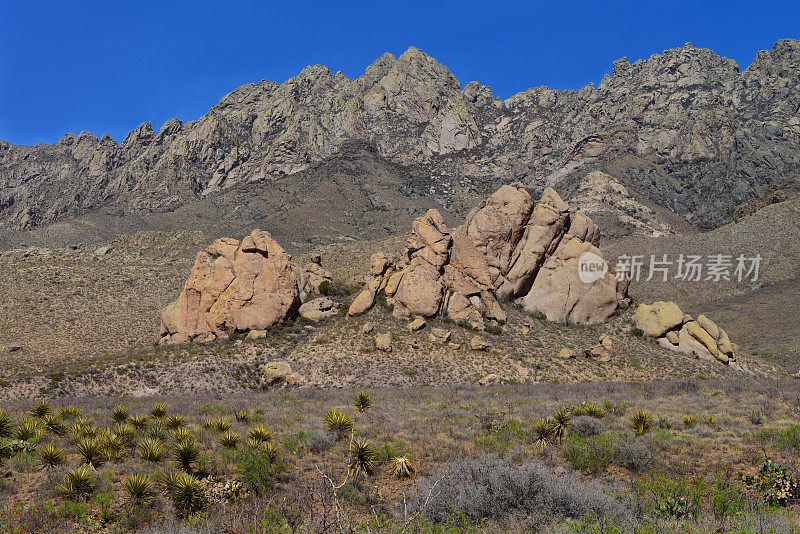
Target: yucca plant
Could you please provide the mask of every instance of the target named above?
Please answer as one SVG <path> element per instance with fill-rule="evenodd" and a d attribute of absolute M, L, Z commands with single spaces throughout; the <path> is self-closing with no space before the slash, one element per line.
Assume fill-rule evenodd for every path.
<path fill-rule="evenodd" d="M 205 489 L 204 485 L 195 477 L 185 472 L 180 472 L 170 477 L 168 484 L 168 493 L 171 499 L 176 512 L 181 516 L 185 516 L 192 515 L 203 510 L 206 506 Z"/>
<path fill-rule="evenodd" d="M 359 391 L 355 396 L 353 401 L 353 405 L 359 413 L 363 413 L 367 411 L 372 405 L 372 400 L 369 394 L 363 391 Z"/>
<path fill-rule="evenodd" d="M 47 414 L 42 417 L 42 421 L 46 430 L 57 436 L 63 436 L 67 431 L 67 427 L 63 420 L 59 417 L 55 415 L 51 414 Z"/>
<path fill-rule="evenodd" d="M 167 412 L 166 406 L 162 403 L 156 403 L 150 411 L 150 415 L 154 418 L 159 419 L 165 417 Z"/>
<path fill-rule="evenodd" d="M 39 421 L 33 419 L 25 418 L 19 422 L 14 432 L 14 437 L 21 441 L 30 441 L 40 436 L 41 430 Z"/>
<path fill-rule="evenodd" d="M 413 461 L 406 456 L 398 456 L 391 460 L 389 466 L 389 473 L 398 478 L 412 478 L 416 473 L 416 467 Z"/>
<path fill-rule="evenodd" d="M 752 410 L 748 415 L 748 419 L 750 423 L 754 425 L 759 426 L 763 424 L 764 418 L 761 410 Z"/>
<path fill-rule="evenodd" d="M 152 438 L 143 438 L 138 445 L 138 454 L 140 459 L 149 462 L 157 463 L 163 460 L 166 453 L 166 450 L 163 444 L 160 440 Z"/>
<path fill-rule="evenodd" d="M 688 428 L 691 428 L 695 426 L 697 422 L 697 418 L 692 415 L 688 415 L 684 417 L 683 422 L 684 426 Z"/>
<path fill-rule="evenodd" d="M 192 472 L 193 466 L 199 458 L 199 449 L 197 443 L 193 440 L 184 440 L 176 443 L 173 452 L 175 459 L 187 473 Z"/>
<path fill-rule="evenodd" d="M 252 439 L 262 442 L 267 442 L 272 440 L 273 436 L 271 431 L 262 425 L 258 425 L 250 429 L 249 436 Z"/>
<path fill-rule="evenodd" d="M 178 414 L 173 414 L 166 418 L 164 425 L 167 429 L 174 430 L 183 427 L 186 423 L 185 419 L 182 415 Z"/>
<path fill-rule="evenodd" d="M 649 411 L 642 409 L 635 412 L 631 417 L 630 425 L 636 435 L 642 435 L 651 431 L 654 423 L 653 415 Z"/>
<path fill-rule="evenodd" d="M 329 431 L 336 432 L 340 439 L 346 432 L 353 430 L 353 418 L 348 414 L 335 409 L 330 409 L 326 414 L 324 418 L 325 428 Z"/>
<path fill-rule="evenodd" d="M 129 421 L 130 425 L 134 427 L 137 430 L 141 430 L 145 429 L 148 425 L 148 421 L 147 417 L 140 415 L 130 417 Z"/>
<path fill-rule="evenodd" d="M 129 410 L 125 406 L 119 405 L 112 410 L 111 417 L 112 421 L 119 423 L 125 422 L 130 416 Z"/>
<path fill-rule="evenodd" d="M 239 436 L 232 432 L 226 432 L 219 437 L 219 441 L 222 446 L 229 449 L 235 449 L 239 442 Z"/>
<path fill-rule="evenodd" d="M 607 413 L 605 409 L 602 407 L 586 401 L 584 401 L 579 405 L 575 406 L 572 411 L 573 416 L 589 416 L 594 417 L 599 419 L 604 417 Z"/>
<path fill-rule="evenodd" d="M 215 424 L 215 420 L 212 418 L 204 418 L 201 423 L 201 427 L 206 430 L 211 430 L 214 428 Z"/>
<path fill-rule="evenodd" d="M 77 418 L 68 429 L 69 438 L 75 442 L 84 437 L 93 437 L 97 435 L 98 431 L 93 422 L 82 418 Z"/>
<path fill-rule="evenodd" d="M 129 447 L 135 439 L 136 435 L 136 430 L 131 424 L 126 423 L 124 424 L 119 424 L 115 425 L 112 429 L 112 434 L 118 438 L 123 442 L 125 447 Z"/>
<path fill-rule="evenodd" d="M 119 463 L 124 459 L 126 444 L 125 440 L 118 435 L 109 433 L 102 438 L 101 453 L 103 458 L 114 463 Z"/>
<path fill-rule="evenodd" d="M 194 439 L 194 433 L 188 428 L 184 427 L 180 427 L 172 431 L 173 438 L 177 441 L 183 441 L 187 440 Z"/>
<path fill-rule="evenodd" d="M 534 447 L 540 449 L 545 448 L 552 433 L 553 425 L 551 420 L 547 418 L 541 418 L 536 421 L 533 426 L 534 438 L 535 436 Z"/>
<path fill-rule="evenodd" d="M 31 414 L 35 417 L 40 418 L 45 415 L 50 414 L 52 409 L 50 402 L 46 399 L 42 399 L 33 406 L 31 410 Z"/>
<path fill-rule="evenodd" d="M 63 498 L 73 500 L 78 500 L 90 494 L 96 488 L 96 478 L 93 468 L 83 465 L 66 472 L 62 481 L 57 485 L 56 490 Z"/>
<path fill-rule="evenodd" d="M 123 488 L 126 492 L 131 502 L 136 505 L 144 505 L 150 502 L 153 497 L 153 489 L 152 484 L 147 476 L 143 474 L 134 473 L 127 477 L 123 483 Z"/>
<path fill-rule="evenodd" d="M 230 430 L 232 426 L 231 422 L 227 418 L 219 417 L 214 420 L 213 429 L 218 432 L 226 432 Z"/>
<path fill-rule="evenodd" d="M 243 410 L 236 412 L 235 417 L 236 421 L 245 423 L 245 424 L 249 423 L 252 419 L 252 415 L 246 410 Z"/>
<path fill-rule="evenodd" d="M 63 464 L 65 461 L 65 455 L 63 451 L 54 445 L 49 444 L 39 449 L 37 453 L 39 460 L 45 468 L 51 468 Z"/>
<path fill-rule="evenodd" d="M 156 439 L 163 441 L 166 441 L 168 437 L 168 432 L 164 425 L 159 421 L 157 421 L 150 426 L 147 431 L 147 436 L 151 438 Z"/>
<path fill-rule="evenodd" d="M 561 442 L 571 427 L 571 413 L 566 409 L 562 409 L 554 413 L 550 420 L 552 429 L 551 432 L 553 437 L 559 442 Z"/>
<path fill-rule="evenodd" d="M 350 446 L 350 457 L 348 465 L 348 469 L 351 475 L 355 477 L 364 476 L 369 476 L 373 473 L 375 466 L 376 453 L 370 441 L 365 439 L 355 439 Z"/>
<path fill-rule="evenodd" d="M 103 454 L 104 446 L 101 438 L 95 437 L 85 437 L 78 440 L 76 444 L 77 451 L 81 457 L 82 462 L 96 468 L 103 464 L 105 460 Z"/>
<path fill-rule="evenodd" d="M 82 412 L 79 408 L 73 405 L 65 405 L 60 407 L 59 407 L 57 412 L 60 417 L 65 420 L 69 420 L 74 419 L 81 416 Z"/>
<path fill-rule="evenodd" d="M 0 409 L 0 438 L 5 438 L 10 437 L 13 433 L 14 428 L 14 424 L 12 419 L 9 414 Z"/>

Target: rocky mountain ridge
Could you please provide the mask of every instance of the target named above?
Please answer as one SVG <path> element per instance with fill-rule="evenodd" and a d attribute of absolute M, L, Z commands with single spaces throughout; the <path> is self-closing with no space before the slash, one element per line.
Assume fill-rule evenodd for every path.
<path fill-rule="evenodd" d="M 107 135 L 99 139 L 91 133 L 69 134 L 53 145 L 17 146 L 0 141 L 0 225 L 7 228 L 28 228 L 96 211 L 146 213 L 171 211 L 185 204 L 245 183 L 274 183 L 327 160 L 350 141 L 373 145 L 380 157 L 430 176 L 429 182 L 413 193 L 434 198 L 446 209 L 463 217 L 474 201 L 503 184 L 519 181 L 537 193 L 602 169 L 622 185 L 704 230 L 727 222 L 742 203 L 768 195 L 773 184 L 798 175 L 800 159 L 800 41 L 786 39 L 761 52 L 743 73 L 734 61 L 688 45 L 630 63 L 624 58 L 613 63 L 613 75 L 573 92 L 536 87 L 501 101 L 487 87 L 473 81 L 463 87 L 447 68 L 413 47 L 397 58 L 385 53 L 354 80 L 321 66 L 311 66 L 282 84 L 265 81 L 238 87 L 197 121 L 168 120 L 157 133 L 147 121 L 131 132 L 120 145 Z"/>

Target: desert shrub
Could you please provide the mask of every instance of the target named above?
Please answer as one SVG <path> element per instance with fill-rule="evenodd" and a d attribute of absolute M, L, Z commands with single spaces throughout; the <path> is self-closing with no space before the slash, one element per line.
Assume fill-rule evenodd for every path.
<path fill-rule="evenodd" d="M 506 522 L 513 515 L 526 518 L 531 527 L 541 526 L 563 518 L 582 518 L 588 515 L 593 515 L 599 518 L 613 518 L 628 512 L 609 495 L 604 487 L 596 483 L 580 483 L 571 475 L 556 475 L 538 463 L 526 462 L 520 465 L 505 459 L 485 456 L 479 459 L 452 460 L 445 466 L 418 484 L 410 508 L 438 524 L 454 516 L 460 516 L 468 521 L 477 522 L 486 519 Z M 424 502 L 435 495 L 426 506 Z"/>
<path fill-rule="evenodd" d="M 384 443 L 375 448 L 376 460 L 379 463 L 385 463 L 395 458 L 403 455 L 403 451 L 405 447 L 404 443 L 398 441 L 390 443 Z"/>
<path fill-rule="evenodd" d="M 349 414 L 335 409 L 330 409 L 324 417 L 324 421 L 325 429 L 329 431 L 334 432 L 341 438 L 345 434 L 353 429 L 353 419 Z"/>
<path fill-rule="evenodd" d="M 270 455 L 266 454 L 259 448 L 242 447 L 237 450 L 235 459 L 237 470 L 240 474 L 242 478 L 242 482 L 245 488 L 257 494 L 262 494 L 270 488 L 278 467 L 270 457 Z"/>
<path fill-rule="evenodd" d="M 502 326 L 498 323 L 492 322 L 487 322 L 484 326 L 484 332 L 494 335 L 498 335 L 502 334 L 503 330 Z"/>
<path fill-rule="evenodd" d="M 59 495 L 66 499 L 76 500 L 84 497 L 93 492 L 96 487 L 96 477 L 93 469 L 87 465 L 83 465 L 66 472 L 61 482 L 57 485 L 56 490 Z"/>
<path fill-rule="evenodd" d="M 585 438 L 603 433 L 606 429 L 606 425 L 599 419 L 595 417 L 587 415 L 581 415 L 572 419 L 572 433 L 577 435 L 580 437 Z"/>
<path fill-rule="evenodd" d="M 153 497 L 153 489 L 152 484 L 147 476 L 142 474 L 135 473 L 128 476 L 124 481 L 122 485 L 132 503 L 138 505 L 143 505 L 148 503 Z"/>
<path fill-rule="evenodd" d="M 369 440 L 363 439 L 355 439 L 350 445 L 350 456 L 348 466 L 349 472 L 355 477 L 363 476 L 366 477 L 372 475 L 375 467 L 376 453 L 374 448 Z"/>
<path fill-rule="evenodd" d="M 668 430 L 672 428 L 672 422 L 666 417 L 662 415 L 661 414 L 658 418 L 657 423 L 658 428 L 666 430 Z"/>
<path fill-rule="evenodd" d="M 629 333 L 633 336 L 637 337 L 641 337 L 645 334 L 643 330 L 639 328 L 634 326 L 629 331 Z"/>
<path fill-rule="evenodd" d="M 573 417 L 588 416 L 598 419 L 602 419 L 606 414 L 606 409 L 601 406 L 585 401 L 580 404 L 572 407 L 572 413 Z"/>
<path fill-rule="evenodd" d="M 759 410 L 754 410 L 748 413 L 748 419 L 750 423 L 754 425 L 759 426 L 763 424 L 763 413 Z"/>
<path fill-rule="evenodd" d="M 9 414 L 0 409 L 0 438 L 6 438 L 11 436 L 13 432 L 14 424 Z"/>
<path fill-rule="evenodd" d="M 634 432 L 638 435 L 642 435 L 648 433 L 652 429 L 654 422 L 652 414 L 648 410 L 639 409 L 631 416 L 630 425 Z"/>
<path fill-rule="evenodd" d="M 781 465 L 767 458 L 760 468 L 756 475 L 743 477 L 746 484 L 749 488 L 757 490 L 768 505 L 772 506 L 786 506 L 791 500 L 800 499 L 800 486 L 791 472 Z"/>
<path fill-rule="evenodd" d="M 353 405 L 359 413 L 366 412 L 372 405 L 372 401 L 370 395 L 363 391 L 361 391 L 356 394 L 354 398 Z"/>
<path fill-rule="evenodd" d="M 85 437 L 80 439 L 76 443 L 76 447 L 77 451 L 81 457 L 82 462 L 96 468 L 103 464 L 105 460 L 103 452 L 103 441 L 97 437 Z"/>
<path fill-rule="evenodd" d="M 611 435 L 605 434 L 592 435 L 585 438 L 579 436 L 575 434 L 571 434 L 564 442 L 564 453 L 567 460 L 573 468 L 593 474 L 597 474 L 606 470 L 612 459 L 614 439 Z"/>
<path fill-rule="evenodd" d="M 614 464 L 624 467 L 632 471 L 640 471 L 649 466 L 654 455 L 652 444 L 641 439 L 636 439 L 632 440 L 623 438 L 615 441 L 612 456 Z"/>
<path fill-rule="evenodd" d="M 671 517 L 679 519 L 694 518 L 696 519 L 700 512 L 708 490 L 702 476 L 669 477 L 659 473 L 644 478 L 635 482 L 635 489 L 639 508 L 642 513 L 653 515 Z"/>
<path fill-rule="evenodd" d="M 45 468 L 51 468 L 63 464 L 66 459 L 64 452 L 59 448 L 52 444 L 49 444 L 38 450 L 39 460 Z"/>
<path fill-rule="evenodd" d="M 630 406 L 628 402 L 623 401 L 619 402 L 605 401 L 603 403 L 603 409 L 608 413 L 618 416 L 624 416 Z"/>
<path fill-rule="evenodd" d="M 111 418 L 113 422 L 117 423 L 121 423 L 127 421 L 130 416 L 129 410 L 125 406 L 119 405 L 114 408 L 111 413 Z"/>
<path fill-rule="evenodd" d="M 107 460 L 117 463 L 121 461 L 124 457 L 124 455 L 127 444 L 124 438 L 115 434 L 108 434 L 110 435 L 105 435 L 101 441 L 101 446 L 102 456 Z"/>
<path fill-rule="evenodd" d="M 226 432 L 219 437 L 219 441 L 222 446 L 228 449 L 234 449 L 238 444 L 240 439 L 238 435 L 232 432 Z"/>
<path fill-rule="evenodd" d="M 31 412 L 32 415 L 37 418 L 41 418 L 46 415 L 51 413 L 52 409 L 49 401 L 45 399 L 40 400 L 32 407 Z"/>
<path fill-rule="evenodd" d="M 138 452 L 140 459 L 149 462 L 157 463 L 163 460 L 166 453 L 166 451 L 162 441 L 152 438 L 144 438 L 138 445 Z"/>
<path fill-rule="evenodd" d="M 199 460 L 199 449 L 196 442 L 193 440 L 185 440 L 176 443 L 173 452 L 174 457 L 176 461 L 187 473 L 191 473 L 194 465 Z"/>
<path fill-rule="evenodd" d="M 412 478 L 416 473 L 416 466 L 413 460 L 406 456 L 397 456 L 390 461 L 389 466 L 389 473 L 398 478 Z"/>
<path fill-rule="evenodd" d="M 317 454 L 325 452 L 333 447 L 336 443 L 336 436 L 332 433 L 326 432 L 324 433 L 312 433 L 308 435 L 307 443 L 309 451 Z"/>

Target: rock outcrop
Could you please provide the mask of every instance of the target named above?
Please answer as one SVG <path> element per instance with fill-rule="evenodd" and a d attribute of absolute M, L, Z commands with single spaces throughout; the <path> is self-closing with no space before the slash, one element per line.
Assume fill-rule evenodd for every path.
<path fill-rule="evenodd" d="M 668 349 L 696 355 L 701 358 L 709 360 L 717 360 L 726 364 L 730 364 L 736 360 L 735 348 L 726 332 L 710 319 L 703 315 L 699 315 L 696 320 L 686 314 L 673 302 L 664 302 L 658 301 L 651 305 L 643 304 L 638 306 L 634 315 L 635 326 L 640 329 L 646 337 L 654 339 L 662 346 Z"/>
<path fill-rule="evenodd" d="M 614 273 L 606 272 L 595 281 L 580 281 L 578 260 L 587 252 L 603 262 L 602 254 L 598 248 L 600 229 L 585 215 L 570 212 L 569 207 L 553 189 L 547 189 L 536 204 L 522 184 L 504 185 L 471 212 L 463 225 L 451 231 L 437 210 L 432 210 L 415 220 L 401 259 L 396 262 L 382 253 L 373 254 L 368 285 L 351 305 L 349 315 L 358 315 L 368 310 L 382 291 L 388 304 L 393 305 L 393 315 L 404 318 L 443 316 L 481 330 L 487 321 L 502 323 L 507 319 L 499 301 L 515 300 L 530 312 L 541 312 L 553 321 L 593 324 L 603 322 L 619 308 L 627 308 L 627 279 L 618 280 Z"/>
<path fill-rule="evenodd" d="M 161 311 L 161 343 L 176 343 L 190 341 L 208 341 L 238 332 L 258 331 L 296 317 L 301 304 L 301 296 L 318 290 L 322 281 L 330 279 L 330 275 L 314 260 L 305 267 L 299 267 L 291 261 L 291 256 L 265 231 L 255 230 L 241 241 L 222 237 L 197 255 L 190 274 L 178 299 Z M 317 311 L 323 314 L 335 307 L 322 302 Z"/>

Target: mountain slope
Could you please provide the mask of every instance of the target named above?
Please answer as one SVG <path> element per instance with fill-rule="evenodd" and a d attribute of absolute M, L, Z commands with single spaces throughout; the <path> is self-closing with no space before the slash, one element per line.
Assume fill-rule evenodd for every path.
<path fill-rule="evenodd" d="M 414 167 L 431 177 L 429 195 L 462 216 L 470 202 L 459 199 L 454 190 L 491 190 L 501 183 L 521 180 L 534 191 L 600 169 L 621 178 L 636 192 L 704 230 L 728 222 L 739 204 L 767 194 L 776 179 L 799 175 L 800 156 L 800 40 L 780 40 L 771 50 L 761 52 L 742 74 L 734 61 L 688 45 L 631 64 L 624 58 L 613 63 L 614 75 L 574 92 L 535 87 L 503 101 L 493 97 L 490 89 L 474 81 L 463 87 L 447 68 L 413 47 L 397 58 L 385 53 L 353 81 L 322 66 L 311 66 L 282 84 L 266 81 L 237 88 L 199 120 L 184 124 L 172 118 L 156 133 L 148 122 L 131 132 L 120 146 L 108 136 L 67 134 L 56 144 L 29 147 L 0 142 L 0 226 L 26 228 L 89 213 L 134 213 L 169 212 L 189 202 L 246 183 L 269 183 L 318 165 L 338 152 L 345 143 L 359 141 L 375 147 L 380 156 L 400 165 Z"/>

